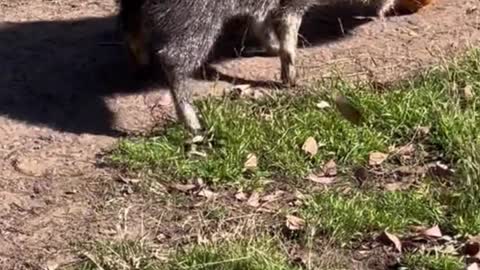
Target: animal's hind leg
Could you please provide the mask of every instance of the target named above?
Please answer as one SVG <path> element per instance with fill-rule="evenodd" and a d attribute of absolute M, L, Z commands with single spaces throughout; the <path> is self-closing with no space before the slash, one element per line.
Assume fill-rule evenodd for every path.
<path fill-rule="evenodd" d="M 302 21 L 303 13 L 299 12 L 282 12 L 281 14 L 275 22 L 275 30 L 279 40 L 280 45 L 279 54 L 280 59 L 281 63 L 281 78 L 283 83 L 292 86 L 296 84 L 296 80 L 297 74 L 295 66 L 296 62 L 296 55 L 298 39 L 298 32 Z"/>
<path fill-rule="evenodd" d="M 164 48 L 157 52 L 168 80 L 174 103 L 178 117 L 195 136 L 203 130 L 193 102 L 192 75 L 204 62 L 213 46 L 222 27 L 221 21 L 215 22 L 204 22 L 206 25 L 197 25 L 196 28 L 191 28 L 187 31 L 177 34 Z"/>
<path fill-rule="evenodd" d="M 180 119 L 190 131 L 194 134 L 198 134 L 202 129 L 202 127 L 192 100 L 192 89 L 189 88 L 188 83 L 188 78 L 183 76 L 175 79 L 171 83 L 171 89 L 176 111 Z"/>

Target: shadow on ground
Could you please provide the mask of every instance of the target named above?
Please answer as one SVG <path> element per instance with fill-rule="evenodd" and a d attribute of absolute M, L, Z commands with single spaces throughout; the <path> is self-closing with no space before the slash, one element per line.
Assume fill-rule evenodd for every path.
<path fill-rule="evenodd" d="M 114 113 L 107 107 L 104 98 L 113 94 L 117 94 L 147 91 L 152 84 L 162 84 L 161 76 L 143 81 L 133 79 L 129 71 L 125 54 L 119 40 L 113 17 L 105 18 L 87 18 L 71 21 L 45 21 L 22 23 L 0 23 L 0 114 L 12 119 L 23 121 L 35 125 L 44 125 L 64 132 L 113 135 L 119 135 L 112 127 Z M 324 7 L 312 11 L 307 15 L 301 30 L 302 44 L 318 45 L 344 38 L 349 31 L 358 26 L 369 21 L 351 18 L 357 15 L 371 15 L 371 10 L 365 8 L 339 7 Z M 241 55 L 242 48 L 256 45 L 251 38 L 244 39 L 244 25 L 241 20 L 229 24 L 226 28 L 225 34 L 221 37 L 211 61 L 217 61 Z M 219 79 L 228 80 L 235 79 L 223 76 Z"/>

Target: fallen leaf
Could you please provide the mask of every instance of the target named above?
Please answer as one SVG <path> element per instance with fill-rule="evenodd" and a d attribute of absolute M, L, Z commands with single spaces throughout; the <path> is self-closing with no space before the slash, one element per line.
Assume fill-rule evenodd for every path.
<path fill-rule="evenodd" d="M 362 118 L 361 112 L 350 103 L 347 98 L 342 95 L 337 95 L 335 98 L 335 103 L 338 110 L 339 110 L 343 117 L 352 123 L 357 125 L 361 122 Z"/>
<path fill-rule="evenodd" d="M 187 184 L 185 185 L 181 184 L 177 184 L 173 186 L 173 188 L 179 191 L 183 192 L 187 192 L 192 190 L 196 188 L 196 186 L 192 184 Z"/>
<path fill-rule="evenodd" d="M 248 205 L 252 207 L 256 208 L 260 206 L 260 201 L 259 203 L 260 197 L 260 196 L 258 192 L 253 192 L 250 196 L 247 202 Z"/>
<path fill-rule="evenodd" d="M 302 219 L 298 217 L 291 215 L 287 215 L 286 218 L 286 224 L 287 228 L 293 231 L 297 231 L 303 229 L 305 225 L 305 220 Z"/>
<path fill-rule="evenodd" d="M 239 192 L 235 194 L 235 198 L 240 201 L 246 201 L 248 199 L 247 195 L 243 192 Z"/>
<path fill-rule="evenodd" d="M 391 234 L 386 231 L 385 231 L 379 236 L 378 240 L 384 244 L 393 244 L 397 251 L 401 252 L 402 250 L 402 245 L 400 239 L 395 235 Z"/>
<path fill-rule="evenodd" d="M 423 231 L 422 232 L 421 234 L 428 237 L 441 238 L 443 235 L 438 225 L 436 225 Z"/>
<path fill-rule="evenodd" d="M 302 149 L 304 152 L 312 157 L 314 157 L 318 152 L 318 146 L 317 141 L 312 137 L 308 137 L 302 147 Z"/>
<path fill-rule="evenodd" d="M 324 101 L 320 101 L 320 102 L 316 104 L 317 108 L 321 109 L 330 108 L 331 106 L 328 102 Z"/>
<path fill-rule="evenodd" d="M 333 160 L 329 160 L 323 167 L 322 170 L 325 176 L 336 176 L 337 174 L 337 166 L 335 160 L 331 159 Z"/>
<path fill-rule="evenodd" d="M 244 168 L 248 170 L 255 170 L 258 166 L 258 160 L 256 155 L 252 153 L 251 153 L 247 155 L 247 158 L 244 164 Z"/>
<path fill-rule="evenodd" d="M 217 194 L 210 190 L 206 189 L 202 189 L 198 194 L 199 196 L 204 197 L 208 199 L 212 199 L 216 197 L 217 195 Z"/>
<path fill-rule="evenodd" d="M 477 263 L 473 263 L 471 264 L 468 266 L 467 266 L 466 270 L 479 270 L 478 264 Z"/>
<path fill-rule="evenodd" d="M 378 166 L 382 164 L 388 157 L 388 154 L 387 154 L 380 152 L 371 152 L 369 156 L 369 165 L 372 166 Z"/>
<path fill-rule="evenodd" d="M 465 100 L 469 101 L 473 99 L 474 97 L 473 91 L 473 87 L 471 85 L 467 85 L 465 88 L 464 86 L 463 93 Z"/>
<path fill-rule="evenodd" d="M 307 176 L 307 179 L 313 182 L 325 185 L 331 184 L 335 181 L 335 177 L 325 176 L 319 176 L 314 173 L 311 173 L 311 174 Z"/>

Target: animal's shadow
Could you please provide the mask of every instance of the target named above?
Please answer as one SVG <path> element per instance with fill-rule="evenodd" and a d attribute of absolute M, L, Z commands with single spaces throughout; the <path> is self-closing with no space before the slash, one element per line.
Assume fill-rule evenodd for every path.
<path fill-rule="evenodd" d="M 45 125 L 58 130 L 80 134 L 84 133 L 113 135 L 117 134 L 112 127 L 114 114 L 107 106 L 104 99 L 108 96 L 136 91 L 143 91 L 153 84 L 160 84 L 164 81 L 160 73 L 157 77 L 141 81 L 133 78 L 128 67 L 126 54 L 121 45 L 114 17 L 88 18 L 71 21 L 45 21 L 21 23 L 0 23 L 0 115 L 35 125 Z M 339 6 L 312 10 L 306 17 L 301 30 L 302 40 L 306 40 L 312 45 L 322 44 L 344 38 L 349 31 L 369 20 L 352 19 L 357 15 L 372 15 L 373 10 L 366 8 Z M 209 61 L 220 61 L 226 58 L 237 57 L 241 48 L 256 45 L 255 40 L 250 37 L 245 38 L 245 24 L 238 20 L 227 25 Z M 231 80 L 236 79 L 221 75 L 220 79 Z"/>

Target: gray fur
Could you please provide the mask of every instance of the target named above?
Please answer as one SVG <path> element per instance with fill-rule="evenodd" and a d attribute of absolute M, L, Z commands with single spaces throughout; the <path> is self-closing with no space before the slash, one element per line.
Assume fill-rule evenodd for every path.
<path fill-rule="evenodd" d="M 283 83 L 291 85 L 295 84 L 296 74 L 295 68 L 296 48 L 298 32 L 304 14 L 311 6 L 345 0 L 120 0 L 120 9 L 119 18 L 129 49 L 137 63 L 141 66 L 149 66 L 151 55 L 158 57 L 167 76 L 168 82 L 176 107 L 177 113 L 189 129 L 195 133 L 202 129 L 192 102 L 192 90 L 187 85 L 187 81 L 195 70 L 201 66 L 207 58 L 225 23 L 231 19 L 240 16 L 249 16 L 255 23 L 254 31 L 271 53 L 279 56 L 281 63 L 281 76 Z M 354 0 L 358 1 L 373 1 L 371 0 Z"/>

